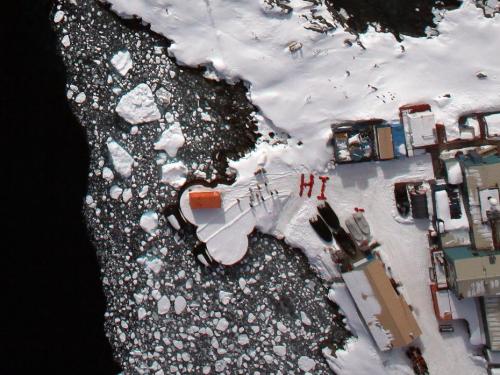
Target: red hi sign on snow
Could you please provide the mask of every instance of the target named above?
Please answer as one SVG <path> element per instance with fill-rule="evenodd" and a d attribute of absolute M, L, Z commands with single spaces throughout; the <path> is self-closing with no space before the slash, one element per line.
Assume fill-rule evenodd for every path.
<path fill-rule="evenodd" d="M 304 174 L 301 174 L 300 185 L 300 190 L 299 195 L 302 197 L 306 188 L 308 189 L 307 191 L 307 195 L 309 198 L 311 197 L 315 179 L 314 175 L 310 174 L 307 182 Z M 321 182 L 321 186 L 320 193 L 317 197 L 318 200 L 325 200 L 327 199 L 325 195 L 326 182 L 330 179 L 328 176 L 318 176 L 318 178 Z"/>

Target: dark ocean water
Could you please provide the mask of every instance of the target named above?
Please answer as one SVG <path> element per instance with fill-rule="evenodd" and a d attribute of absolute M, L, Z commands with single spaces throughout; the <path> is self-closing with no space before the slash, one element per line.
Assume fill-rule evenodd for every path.
<path fill-rule="evenodd" d="M 377 23 L 381 26 L 382 30 L 394 33 L 398 38 L 401 34 L 413 36 L 425 36 L 425 30 L 427 26 L 434 26 L 432 8 L 436 7 L 440 9 L 455 9 L 463 2 L 460 0 L 357 0 L 325 0 L 328 8 L 338 10 L 342 8 L 351 16 L 348 21 L 348 25 L 357 32 L 365 32 L 369 24 Z"/>
<path fill-rule="evenodd" d="M 1 273 L 7 282 L 2 284 L 2 309 L 5 314 L 1 324 L 1 347 L 0 374 L 117 374 L 120 370 L 113 361 L 111 349 L 103 329 L 105 303 L 95 251 L 88 239 L 81 209 L 86 187 L 89 154 L 84 132 L 71 113 L 65 97 L 65 69 L 55 49 L 55 37 L 50 26 L 49 13 L 52 6 L 48 0 L 16 1 L 6 8 L 3 23 L 2 61 L 8 65 L 1 72 L 1 118 L 4 158 L 8 173 L 2 175 L 2 183 L 7 185 L 8 192 L 2 195 L 2 210 L 8 226 L 3 225 Z"/>

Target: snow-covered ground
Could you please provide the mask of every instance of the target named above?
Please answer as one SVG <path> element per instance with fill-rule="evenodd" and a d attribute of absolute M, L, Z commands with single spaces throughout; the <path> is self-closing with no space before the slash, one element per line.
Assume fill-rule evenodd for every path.
<path fill-rule="evenodd" d="M 439 36 L 432 38 L 419 38 L 405 37 L 402 43 L 397 42 L 393 34 L 376 32 L 373 28 L 359 38 L 360 45 L 355 43 L 355 37 L 338 25 L 337 30 L 323 34 L 304 28 L 309 24 L 306 18 L 315 7 L 320 12 L 323 8 L 302 0 L 290 1 L 293 12 L 286 16 L 266 13 L 261 1 L 240 1 L 237 6 L 226 0 L 216 0 L 192 2 L 167 0 L 109 0 L 114 10 L 122 15 L 138 15 L 156 31 L 174 41 L 169 51 L 181 63 L 193 66 L 204 65 L 226 79 L 243 79 L 249 83 L 251 99 L 274 124 L 311 147 L 324 148 L 330 124 L 344 120 L 373 118 L 396 118 L 398 107 L 409 102 L 426 101 L 434 105 L 438 120 L 448 126 L 450 135 L 456 134 L 456 129 L 452 129 L 458 116 L 467 111 L 498 108 L 500 104 L 500 17 L 485 18 L 481 9 L 468 0 L 457 10 L 447 12 L 438 26 Z M 288 47 L 291 42 L 301 42 L 302 48 L 292 53 Z M 475 74 L 481 71 L 487 75 L 487 79 L 478 79 Z M 346 39 L 354 43 L 345 44 Z"/>
<path fill-rule="evenodd" d="M 413 306 L 416 317 L 423 334 L 419 341 L 432 374 L 445 373 L 451 369 L 458 374 L 484 374 L 484 362 L 474 357 L 475 349 L 467 343 L 469 339 L 465 331 L 455 335 L 444 337 L 439 333 L 431 299 L 428 276 L 430 261 L 426 234 L 430 223 L 426 220 L 404 220 L 398 216 L 394 201 L 393 183 L 408 180 L 421 180 L 433 178 L 431 157 L 427 154 L 409 159 L 341 165 L 321 174 L 330 177 L 324 187 L 327 200 L 337 213 L 342 222 L 351 215 L 355 207 L 363 207 L 375 239 L 381 243 L 380 251 L 390 267 L 395 278 L 403 283 L 407 301 Z M 252 166 L 259 165 L 259 150 L 231 165 L 242 172 L 233 186 L 221 185 L 216 187 L 224 196 L 223 210 L 198 214 L 188 214 L 187 219 L 199 225 L 198 237 L 207 243 L 208 249 L 217 260 L 230 263 L 244 256 L 247 244 L 246 237 L 256 226 L 262 232 L 285 238 L 287 243 L 304 251 L 311 264 L 322 277 L 330 279 L 338 275 L 328 251 L 329 246 L 318 237 L 309 224 L 309 219 L 315 215 L 322 184 L 317 174 L 310 199 L 307 195 L 308 187 L 299 197 L 300 175 L 307 172 L 296 168 L 302 147 L 266 147 L 266 164 L 261 164 L 267 171 L 269 190 L 278 190 L 279 198 L 270 196 L 262 184 L 264 201 L 255 200 L 255 208 L 249 207 L 249 187 L 256 191 L 258 182 L 254 176 Z M 346 306 L 350 303 L 344 299 L 335 298 L 348 317 L 349 325 L 359 338 L 351 340 L 347 348 L 338 358 L 327 357 L 333 369 L 341 370 L 342 375 L 362 373 L 365 364 L 354 359 L 361 355 L 359 351 L 374 357 L 378 353 L 372 340 L 362 324 L 356 323 L 359 319 L 355 310 Z M 380 354 L 382 359 L 377 359 L 372 366 L 380 373 L 411 373 L 403 351 L 395 350 L 388 354 Z M 187 190 L 180 200 L 184 213 L 188 212 Z M 337 294 L 335 285 L 331 292 Z M 240 203 L 236 205 L 236 198 L 240 199 Z"/>
<path fill-rule="evenodd" d="M 242 192 L 254 183 L 254 173 L 258 165 L 264 166 L 271 176 L 284 176 L 271 181 L 291 197 L 278 211 L 272 210 L 270 220 L 250 220 L 238 235 L 245 236 L 256 226 L 262 231 L 284 238 L 291 245 L 301 248 L 317 271 L 325 278 L 335 275 L 323 243 L 312 230 L 308 222 L 315 212 L 320 183 L 316 182 L 312 198 L 297 197 L 300 173 L 328 174 L 327 198 L 341 219 L 346 219 L 355 207 L 364 207 L 375 238 L 382 243 L 381 250 L 395 277 L 403 282 L 408 302 L 413 305 L 416 317 L 423 332 L 421 343 L 432 374 L 454 373 L 467 375 L 484 373 L 484 363 L 474 357 L 465 331 L 444 338 L 438 331 L 428 285 L 429 258 L 426 235 L 428 223 L 398 220 L 393 201 L 393 183 L 401 180 L 433 178 L 429 156 L 385 162 L 372 162 L 326 169 L 332 156 L 327 144 L 332 125 L 343 121 L 376 118 L 389 120 L 397 117 L 399 105 L 423 101 L 432 104 L 437 120 L 444 123 L 450 138 L 458 134 L 457 117 L 469 111 L 500 109 L 500 17 L 485 18 L 481 10 L 468 0 L 457 10 L 447 12 L 438 26 L 439 36 L 431 38 L 404 38 L 401 44 L 392 35 L 370 29 L 358 39 L 340 26 L 325 34 L 306 29 L 313 9 L 325 13 L 321 6 L 302 0 L 292 0 L 289 5 L 293 10 L 288 16 L 268 10 L 261 1 L 242 1 L 236 6 L 227 0 L 206 0 L 195 3 L 178 0 L 108 0 L 116 12 L 124 16 L 138 15 L 153 29 L 174 41 L 169 50 L 180 63 L 193 66 L 206 65 L 208 77 L 231 81 L 242 79 L 248 83 L 251 101 L 260 109 L 263 116 L 261 126 L 269 124 L 291 135 L 287 145 L 271 146 L 261 142 L 253 153 L 230 164 L 239 173 L 233 189 Z M 364 373 L 362 357 L 374 358 L 369 370 L 374 373 L 412 373 L 400 350 L 379 357 L 353 309 L 336 296 L 336 300 L 347 314 L 351 327 L 358 335 L 337 358 L 325 354 L 331 367 L 341 373 L 352 374 Z M 201 235 L 215 254 L 231 238 L 220 235 L 222 223 L 216 222 L 206 227 L 210 233 Z M 143 117 L 158 118 L 156 110 L 149 111 L 135 118 L 124 110 L 118 112 L 132 124 L 143 123 Z M 183 183 L 184 169 L 171 178 L 172 170 L 163 171 L 163 182 L 175 181 L 178 187 Z M 152 102 L 152 92 L 143 89 L 144 102 Z M 225 239 L 210 243 L 213 238 Z"/>
<path fill-rule="evenodd" d="M 485 374 L 483 362 L 474 360 L 467 333 L 443 337 L 438 330 L 438 325 L 435 317 L 429 288 L 428 271 L 430 264 L 426 234 L 429 222 L 425 220 L 412 223 L 405 223 L 395 219 L 396 209 L 393 203 L 393 183 L 407 179 L 431 178 L 433 174 L 429 156 L 424 156 L 419 159 L 412 159 L 375 163 L 362 163 L 355 165 L 337 167 L 338 178 L 333 180 L 340 199 L 330 202 L 341 218 L 351 211 L 354 205 L 365 208 L 365 215 L 372 228 L 374 238 L 381 242 L 380 250 L 383 257 L 391 267 L 394 277 L 403 283 L 406 301 L 413 306 L 417 321 L 423 333 L 420 339 L 423 349 L 423 354 L 429 366 L 431 374 L 449 373 L 464 374 Z M 402 352 L 394 351 L 386 357 L 382 357 L 388 367 L 395 363 L 400 363 L 404 356 Z M 356 373 L 357 367 L 348 367 L 344 364 L 347 374 Z M 392 373 L 402 373 L 399 364 Z M 350 324 L 352 315 L 348 315 Z M 359 365 L 357 361 L 352 366 Z"/>

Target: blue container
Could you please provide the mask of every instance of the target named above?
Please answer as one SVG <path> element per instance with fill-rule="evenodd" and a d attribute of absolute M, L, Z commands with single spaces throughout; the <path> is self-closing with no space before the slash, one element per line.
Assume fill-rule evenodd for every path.
<path fill-rule="evenodd" d="M 407 156 L 407 152 L 406 148 L 405 139 L 404 129 L 402 125 L 397 119 L 391 122 L 392 137 L 393 141 L 394 152 L 395 158 L 404 158 Z"/>

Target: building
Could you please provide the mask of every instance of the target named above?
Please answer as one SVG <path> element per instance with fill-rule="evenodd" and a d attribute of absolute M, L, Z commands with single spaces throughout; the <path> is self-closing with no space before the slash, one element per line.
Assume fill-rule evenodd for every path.
<path fill-rule="evenodd" d="M 434 115 L 431 111 L 430 105 L 426 104 L 416 104 L 414 105 L 407 105 L 400 107 L 400 118 L 404 128 L 406 141 L 408 156 L 413 156 L 414 152 L 413 148 L 424 148 L 428 146 L 435 145 L 437 142 L 436 124 Z"/>
<path fill-rule="evenodd" d="M 383 263 L 378 258 L 364 263 L 354 270 L 343 274 L 344 280 L 361 316 L 378 347 L 382 351 L 403 347 L 410 344 L 421 335 L 421 331 L 410 309 L 403 296 L 394 288 L 393 284 L 385 271 Z"/>
<path fill-rule="evenodd" d="M 469 218 L 471 226 L 471 238 L 475 249 L 480 250 L 490 250 L 494 248 L 492 232 L 492 224 L 487 216 L 487 212 L 491 210 L 491 198 L 495 198 L 498 203 L 499 197 L 500 171 L 500 157 L 496 155 L 492 155 L 483 157 L 478 154 L 472 156 L 464 157 L 462 162 L 465 178 L 466 198 L 468 202 L 469 210 Z"/>
<path fill-rule="evenodd" d="M 500 137 L 500 113 L 490 113 L 492 114 L 485 115 L 484 118 L 485 123 L 486 127 L 487 137 L 489 139 L 499 139 Z"/>
<path fill-rule="evenodd" d="M 451 248 L 470 245 L 470 233 L 469 222 L 466 214 L 463 200 L 461 196 L 459 188 L 455 187 L 451 188 L 442 181 L 438 181 L 436 184 L 432 186 L 433 194 L 434 216 L 434 226 L 438 235 L 441 248 Z"/>
<path fill-rule="evenodd" d="M 387 160 L 394 159 L 395 156 L 394 151 L 393 142 L 392 131 L 390 126 L 376 127 L 376 138 L 377 142 L 378 156 L 380 160 Z"/>
<path fill-rule="evenodd" d="M 475 251 L 469 246 L 444 249 L 444 255 L 447 266 L 447 279 L 449 288 L 460 298 L 466 298 L 484 296 L 491 296 L 500 295 L 500 251 Z"/>
<path fill-rule="evenodd" d="M 192 209 L 214 209 L 221 208 L 221 196 L 220 192 L 216 191 L 190 191 L 189 194 L 189 204 Z"/>
<path fill-rule="evenodd" d="M 468 151 L 466 155 L 459 155 L 453 160 L 447 160 L 445 164 L 449 184 L 457 191 L 462 187 L 464 202 L 461 208 L 467 218 L 470 228 L 470 245 L 459 244 L 460 241 L 441 241 L 447 283 L 450 291 L 461 300 L 474 300 L 480 307 L 488 355 L 500 352 L 500 211 L 498 206 L 499 198 L 500 170 L 500 158 L 496 153 L 492 154 L 486 150 L 477 149 Z M 439 296 L 448 290 L 439 288 L 433 292 L 437 314 L 441 317 L 451 316 L 458 317 L 455 306 L 459 306 L 457 301 L 449 308 L 440 302 Z M 447 201 L 436 196 L 436 207 L 440 216 L 439 206 L 452 206 L 451 199 Z M 445 195 L 438 190 L 437 194 Z"/>
<path fill-rule="evenodd" d="M 335 161 L 341 163 L 376 160 L 390 160 L 399 157 L 406 156 L 406 152 L 402 128 L 397 121 L 390 124 L 382 120 L 370 120 L 340 124 L 332 126 L 333 136 L 332 143 L 334 150 Z"/>

